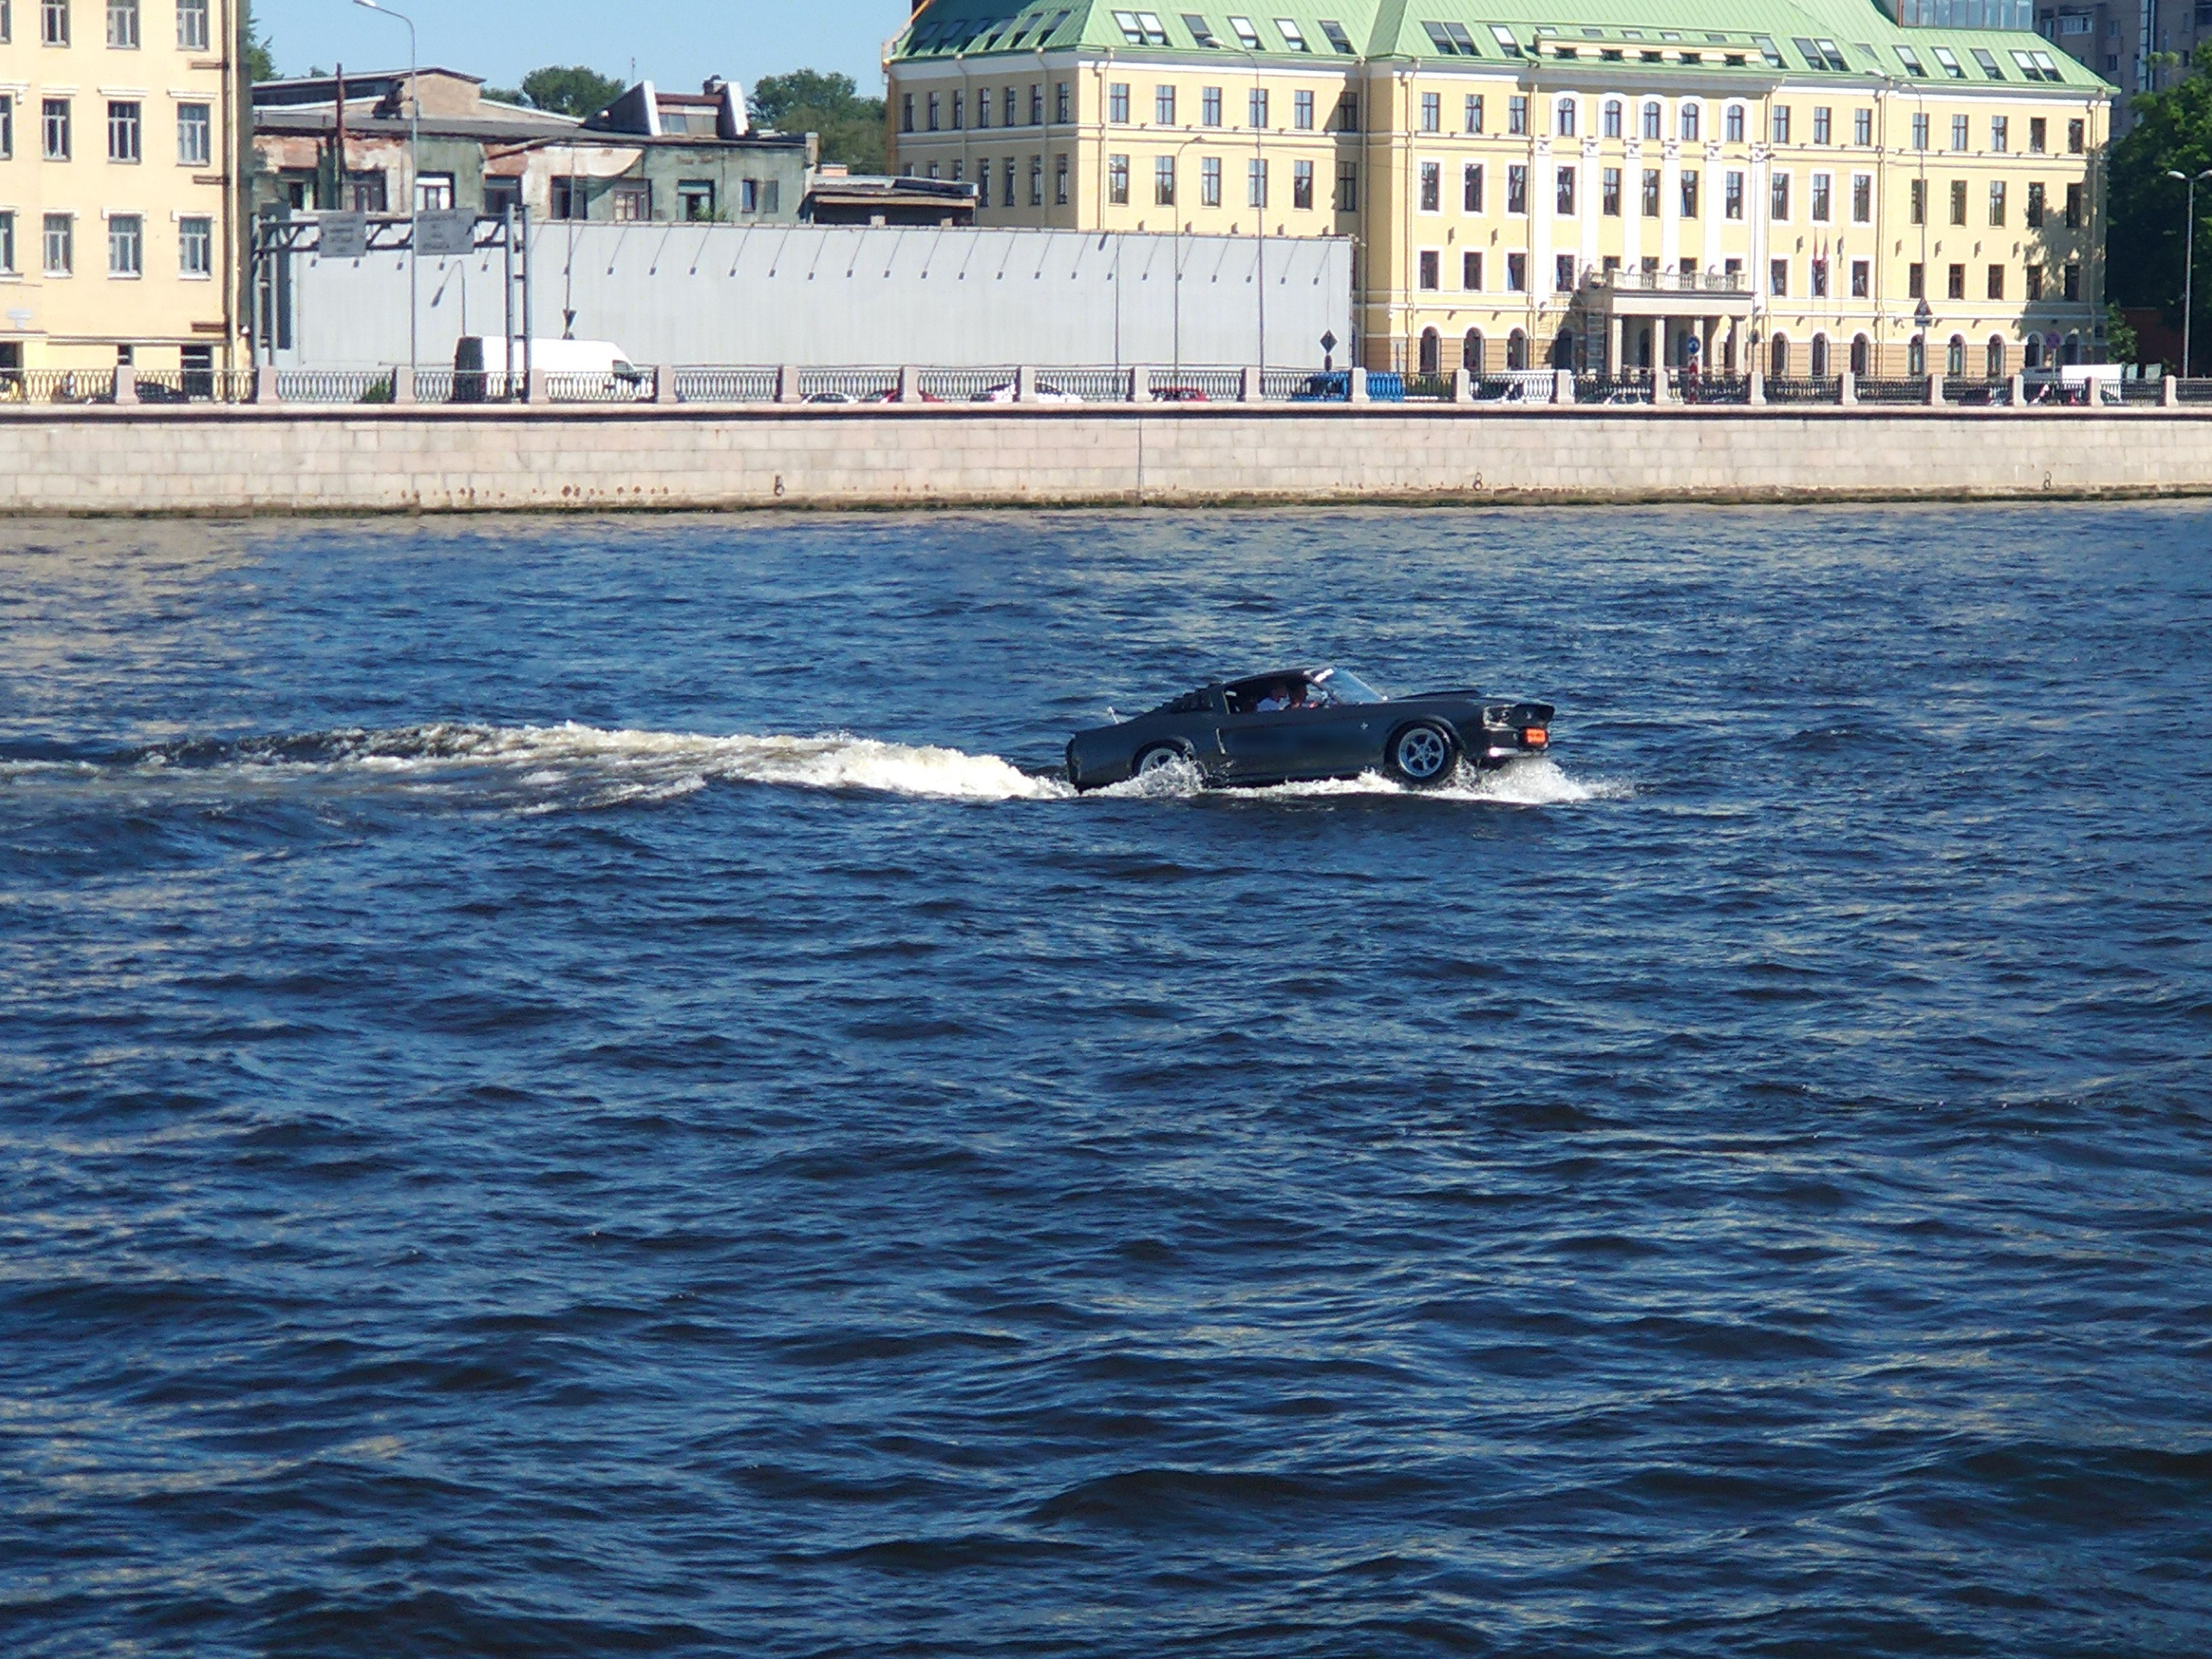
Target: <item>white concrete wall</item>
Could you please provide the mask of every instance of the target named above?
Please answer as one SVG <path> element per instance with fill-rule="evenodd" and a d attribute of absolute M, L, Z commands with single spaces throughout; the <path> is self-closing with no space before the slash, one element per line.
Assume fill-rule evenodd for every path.
<path fill-rule="evenodd" d="M 726 411 L 556 410 L 518 416 L 451 410 L 0 410 L 0 513 L 341 512 L 1269 501 L 1668 501 L 2212 493 L 2212 410 L 1822 410 L 1378 408 L 796 407 Z"/>
<path fill-rule="evenodd" d="M 571 309 L 575 338 L 613 340 L 640 364 L 860 365 L 1243 365 L 1258 362 L 1262 295 L 1268 365 L 1319 368 L 1323 334 L 1351 339 L 1351 244 L 1348 239 L 1184 237 L 1019 230 L 552 223 L 533 226 L 530 244 L 535 335 L 557 338 Z M 292 347 L 278 358 L 287 366 L 367 367 L 407 361 L 409 277 L 406 255 L 385 253 L 340 263 L 303 255 L 294 261 Z M 423 262 L 417 313 L 423 365 L 451 366 L 458 337 L 503 332 L 504 255 Z"/>

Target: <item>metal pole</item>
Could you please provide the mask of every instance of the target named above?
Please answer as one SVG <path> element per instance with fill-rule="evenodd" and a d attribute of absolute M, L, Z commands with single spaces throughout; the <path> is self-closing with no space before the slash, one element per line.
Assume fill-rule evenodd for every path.
<path fill-rule="evenodd" d="M 2186 194 L 2185 262 L 2183 378 L 2189 378 L 2190 363 L 2190 337 L 2193 302 L 2193 257 L 2195 223 L 2193 207 L 2194 177 L 2188 181 Z"/>
<path fill-rule="evenodd" d="M 354 0 L 355 4 L 403 22 L 410 35 L 410 66 L 408 86 L 410 127 L 410 175 L 408 184 L 410 204 L 409 268 L 410 275 L 410 310 L 409 318 L 410 377 L 419 367 L 418 328 L 419 294 L 419 188 L 420 169 L 419 125 L 419 66 L 416 25 L 410 17 L 376 0 Z"/>

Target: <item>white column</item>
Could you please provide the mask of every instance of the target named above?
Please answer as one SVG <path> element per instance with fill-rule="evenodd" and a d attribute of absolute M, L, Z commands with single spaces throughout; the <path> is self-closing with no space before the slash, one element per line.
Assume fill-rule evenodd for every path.
<path fill-rule="evenodd" d="M 1642 194 L 1643 160 L 1640 144 L 1632 141 L 1624 146 L 1622 166 L 1624 189 L 1623 219 L 1623 269 L 1631 270 L 1640 269 L 1643 243 Z M 1637 105 L 1630 99 L 1628 111 L 1631 118 L 1637 118 Z"/>
<path fill-rule="evenodd" d="M 1662 270 L 1677 266 L 1680 257 L 1680 143 L 1671 137 L 1663 143 L 1660 196 L 1661 238 L 1660 257 Z"/>

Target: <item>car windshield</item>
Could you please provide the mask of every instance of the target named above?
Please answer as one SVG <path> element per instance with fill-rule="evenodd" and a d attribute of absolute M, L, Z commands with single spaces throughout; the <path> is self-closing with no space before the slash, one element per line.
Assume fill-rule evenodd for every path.
<path fill-rule="evenodd" d="M 1388 701 L 1387 696 L 1349 671 L 1332 667 L 1316 671 L 1310 677 L 1312 685 L 1328 702 L 1341 704 L 1377 703 Z"/>

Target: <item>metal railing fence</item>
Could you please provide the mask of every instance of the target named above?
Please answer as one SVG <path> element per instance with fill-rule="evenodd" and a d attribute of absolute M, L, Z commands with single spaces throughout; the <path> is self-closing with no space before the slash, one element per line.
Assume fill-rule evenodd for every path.
<path fill-rule="evenodd" d="M 1923 376 L 1898 378 L 1867 377 L 1855 381 L 1855 395 L 1861 404 L 1925 404 L 1927 396 L 1927 381 Z"/>
<path fill-rule="evenodd" d="M 1762 394 L 1767 403 L 1786 404 L 1840 404 L 1842 396 L 1842 382 L 1840 377 L 1785 377 L 1765 378 L 1762 384 Z"/>
<path fill-rule="evenodd" d="M 673 369 L 674 393 L 679 403 L 689 404 L 733 404 L 772 403 L 777 396 L 779 372 L 773 368 L 688 366 Z"/>
<path fill-rule="evenodd" d="M 802 402 L 833 404 L 887 401 L 897 394 L 899 375 L 897 368 L 822 368 L 799 370 L 797 378 L 798 395 Z"/>
<path fill-rule="evenodd" d="M 112 370 L 54 369 L 16 369 L 0 372 L 0 403 L 48 404 L 76 404 L 113 402 L 115 395 L 115 375 Z"/>
<path fill-rule="evenodd" d="M 275 377 L 277 398 L 282 403 L 321 404 L 388 404 L 393 400 L 395 372 L 390 370 L 279 369 Z"/>
<path fill-rule="evenodd" d="M 654 381 L 650 372 L 588 371 L 545 374 L 544 382 L 547 401 L 555 404 L 626 404 L 653 400 Z"/>

